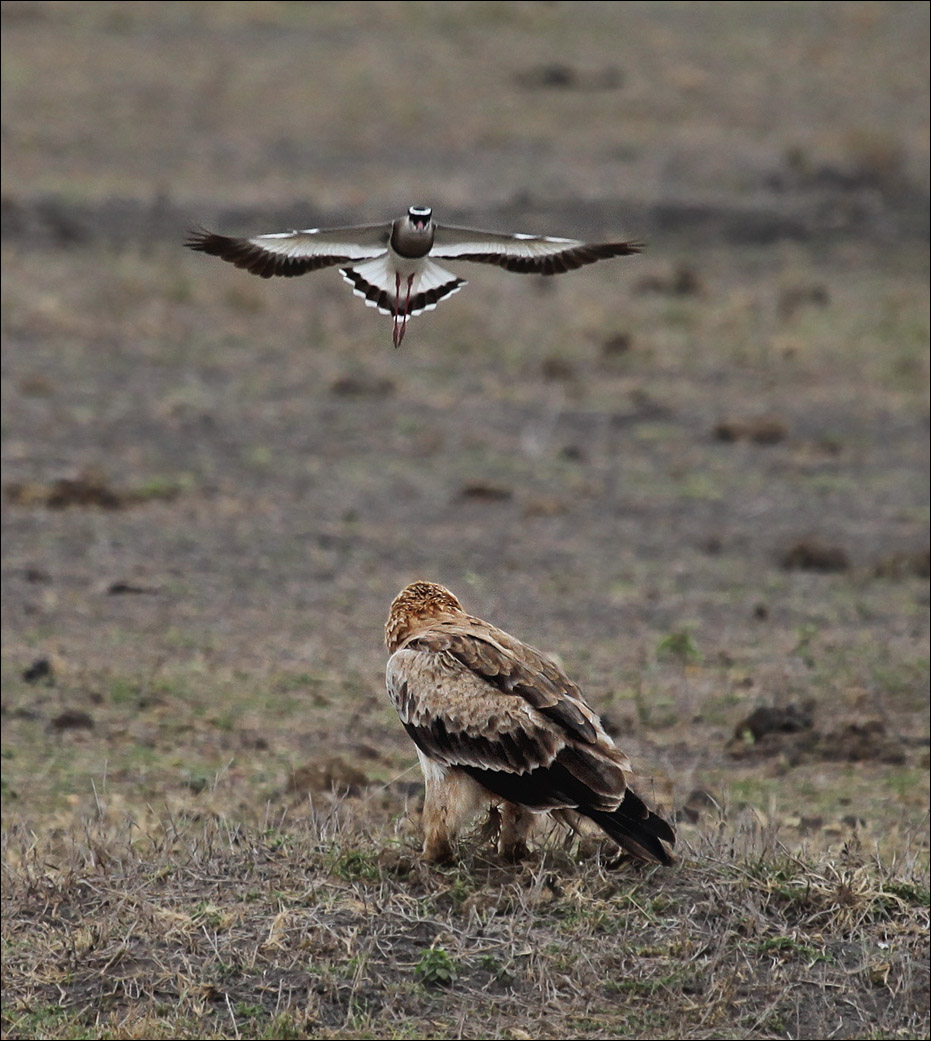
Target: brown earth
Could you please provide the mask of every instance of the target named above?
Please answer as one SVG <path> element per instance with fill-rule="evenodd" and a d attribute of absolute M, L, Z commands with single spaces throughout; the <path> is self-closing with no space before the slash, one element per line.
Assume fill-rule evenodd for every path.
<path fill-rule="evenodd" d="M 448 584 L 470 610 L 559 656 L 639 765 L 644 790 L 680 824 L 684 872 L 707 870 L 707 826 L 776 831 L 784 848 L 828 857 L 844 843 L 928 871 L 928 17 L 920 3 L 709 4 L 3 3 L 3 556 L 3 816 L 16 900 L 25 899 L 21 835 L 36 834 L 47 862 L 94 876 L 69 850 L 91 817 L 105 849 L 128 818 L 160 836 L 174 815 L 206 813 L 253 828 L 285 808 L 293 846 L 316 834 L 307 794 L 334 785 L 370 822 L 395 820 L 404 843 L 416 842 L 416 775 L 412 750 L 384 696 L 381 630 L 392 595 L 417 576 Z M 547 281 L 460 265 L 471 284 L 435 312 L 413 320 L 401 350 L 390 348 L 390 323 L 357 301 L 334 271 L 268 283 L 181 248 L 187 226 L 199 220 L 229 234 L 387 219 L 414 202 L 431 203 L 442 222 L 576 236 L 645 238 L 647 252 Z M 826 1020 L 767 1021 L 763 994 L 736 1034 L 644 1021 L 629 1036 L 831 1036 Z M 8 1036 L 29 1036 L 23 1017 L 41 991 L 4 985 Z M 319 1036 L 373 1036 L 341 1011 Z M 407 867 L 389 885 L 385 899 L 409 899 Z M 577 1022 L 575 1036 L 611 1036 L 611 1025 Z M 906 1013 L 880 1036 L 911 1036 Z M 520 1037 L 519 1017 L 485 1029 Z M 578 892 L 601 901 L 599 884 L 583 879 Z M 769 730 L 746 725 L 763 708 Z"/>

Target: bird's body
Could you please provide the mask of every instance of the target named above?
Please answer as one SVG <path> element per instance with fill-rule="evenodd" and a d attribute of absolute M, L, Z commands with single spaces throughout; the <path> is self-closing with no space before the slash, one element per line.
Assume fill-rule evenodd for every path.
<path fill-rule="evenodd" d="M 394 318 L 393 343 L 399 346 L 409 318 L 435 308 L 440 301 L 457 292 L 467 283 L 438 264 L 437 260 L 458 260 L 493 264 L 518 273 L 559 274 L 604 258 L 639 253 L 641 246 L 631 242 L 589 244 L 579 240 L 526 235 L 513 235 L 440 225 L 434 221 L 430 207 L 410 206 L 407 215 L 387 224 L 350 226 L 330 229 L 310 229 L 235 239 L 200 229 L 192 230 L 186 244 L 189 248 L 218 257 L 261 277 L 292 277 L 329 266 L 342 265 L 340 272 L 366 304 Z"/>
<path fill-rule="evenodd" d="M 495 805 L 501 812 L 499 851 L 510 860 L 523 856 L 534 813 L 573 812 L 592 820 L 620 846 L 641 859 L 667 864 L 672 860 L 664 844 L 675 842 L 674 831 L 629 788 L 630 761 L 615 745 L 577 687 L 551 659 L 496 627 L 465 613 L 453 593 L 431 582 L 414 582 L 393 601 L 386 627 L 388 693 L 404 726 L 415 743 L 425 779 L 424 855 L 427 860 L 449 860 L 458 834 L 482 806 Z"/>

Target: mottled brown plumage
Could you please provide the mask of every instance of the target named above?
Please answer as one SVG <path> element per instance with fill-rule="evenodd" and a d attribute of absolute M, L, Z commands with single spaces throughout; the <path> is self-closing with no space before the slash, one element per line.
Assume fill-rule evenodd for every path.
<path fill-rule="evenodd" d="M 496 805 L 501 809 L 500 852 L 512 860 L 524 854 L 533 813 L 573 811 L 592 820 L 625 850 L 642 859 L 663 863 L 672 860 L 664 844 L 675 842 L 674 831 L 629 788 L 630 761 L 614 744 L 576 686 L 550 657 L 499 629 L 464 612 L 455 595 L 438 584 L 420 581 L 407 586 L 392 603 L 386 628 L 388 694 L 417 749 L 425 779 L 424 856 L 431 860 L 450 859 L 457 834 L 483 806 Z"/>

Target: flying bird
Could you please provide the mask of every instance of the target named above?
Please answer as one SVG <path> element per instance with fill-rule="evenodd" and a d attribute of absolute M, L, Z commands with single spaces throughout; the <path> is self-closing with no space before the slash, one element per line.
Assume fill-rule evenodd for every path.
<path fill-rule="evenodd" d="M 499 813 L 499 853 L 508 860 L 526 855 L 526 839 L 535 814 L 553 811 L 564 819 L 574 813 L 590 819 L 622 848 L 640 859 L 669 865 L 672 859 L 666 845 L 676 842 L 671 826 L 646 806 L 629 786 L 631 766 L 627 757 L 617 748 L 575 683 L 545 654 L 486 622 L 465 613 L 458 599 L 442 585 L 418 580 L 401 591 L 392 603 L 384 635 L 389 655 L 386 673 L 387 692 L 416 748 L 425 781 L 423 856 L 430 861 L 450 860 L 457 835 L 482 808 L 493 805 Z"/>
<path fill-rule="evenodd" d="M 601 259 L 638 253 L 643 246 L 635 242 L 587 243 L 579 240 L 519 234 L 504 234 L 436 224 L 430 207 L 412 205 L 405 216 L 386 224 L 363 225 L 326 229 L 315 228 L 240 238 L 219 235 L 202 228 L 192 229 L 185 244 L 190 249 L 216 256 L 263 278 L 278 276 L 290 277 L 341 264 L 340 273 L 367 305 L 393 318 L 393 343 L 397 348 L 403 339 L 409 318 L 435 308 L 439 302 L 459 291 L 466 282 L 437 264 L 435 260 L 458 260 L 498 265 L 508 271 L 549 275 L 570 271 Z"/>

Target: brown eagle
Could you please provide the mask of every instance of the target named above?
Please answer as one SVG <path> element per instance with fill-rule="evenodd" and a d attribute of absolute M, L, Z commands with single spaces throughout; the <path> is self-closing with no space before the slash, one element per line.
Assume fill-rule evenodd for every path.
<path fill-rule="evenodd" d="M 645 860 L 669 865 L 672 859 L 666 845 L 676 842 L 671 826 L 646 806 L 628 785 L 632 770 L 628 758 L 618 749 L 579 690 L 558 665 L 541 652 L 484 621 L 465 613 L 455 595 L 439 584 L 418 580 L 404 589 L 392 603 L 386 627 L 388 693 L 407 732 L 416 744 L 425 782 L 423 855 L 430 861 L 450 860 L 457 835 L 483 807 L 494 806 L 500 811 L 499 854 L 510 860 L 526 855 L 526 839 L 535 814 L 554 811 L 565 817 L 575 813 L 591 820 L 628 853 Z"/>

